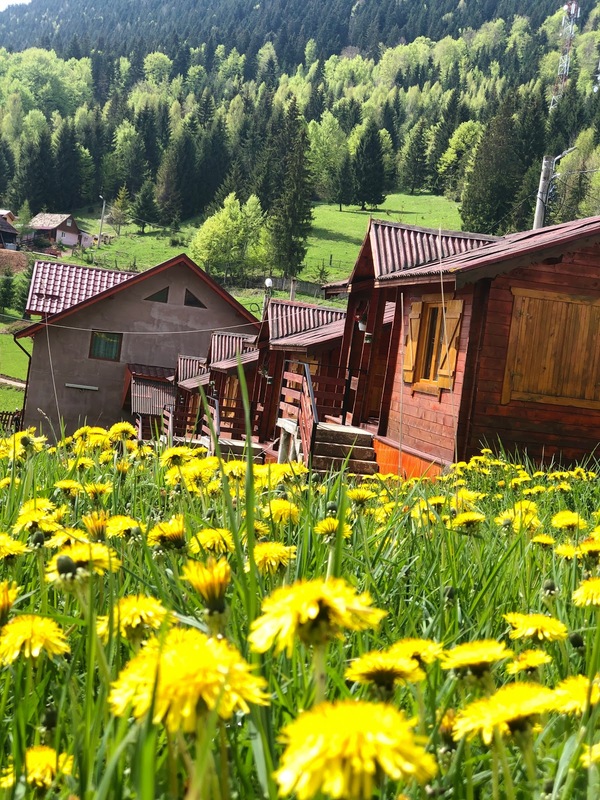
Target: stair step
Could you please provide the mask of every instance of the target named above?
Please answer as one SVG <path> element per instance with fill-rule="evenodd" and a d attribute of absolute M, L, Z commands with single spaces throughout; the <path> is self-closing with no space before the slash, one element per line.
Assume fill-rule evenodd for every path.
<path fill-rule="evenodd" d="M 331 470 L 338 471 L 345 467 L 348 472 L 359 474 L 374 474 L 378 472 L 379 468 L 377 462 L 368 460 L 351 459 L 346 462 L 345 459 L 314 455 L 311 460 L 313 470 L 326 472 Z"/>
<path fill-rule="evenodd" d="M 312 454 L 319 456 L 325 456 L 343 459 L 349 455 L 355 460 L 362 460 L 367 461 L 376 460 L 376 454 L 374 449 L 370 446 L 356 446 L 331 442 L 324 442 L 316 440 Z"/>
<path fill-rule="evenodd" d="M 354 427 L 328 423 L 319 423 L 317 427 L 315 441 L 359 446 L 360 447 L 370 447 L 372 444 L 373 436 L 370 432 Z"/>

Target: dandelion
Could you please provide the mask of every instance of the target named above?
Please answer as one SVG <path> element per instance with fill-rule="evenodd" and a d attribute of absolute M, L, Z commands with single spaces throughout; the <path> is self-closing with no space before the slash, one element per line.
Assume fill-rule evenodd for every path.
<path fill-rule="evenodd" d="M 195 554 L 208 553 L 215 555 L 221 555 L 233 552 L 235 548 L 233 534 L 228 529 L 222 528 L 204 528 L 195 533 L 190 542 L 190 551 Z"/>
<path fill-rule="evenodd" d="M 14 581 L 10 582 L 5 580 L 5 581 L 0 582 L 0 625 L 4 625 L 7 620 L 9 612 L 17 597 L 20 589 Z"/>
<path fill-rule="evenodd" d="M 465 511 L 460 513 L 454 518 L 449 521 L 448 526 L 451 530 L 455 530 L 459 531 L 462 529 L 469 531 L 474 529 L 480 525 L 485 519 L 485 515 L 480 512 L 474 511 Z"/>
<path fill-rule="evenodd" d="M 193 561 L 188 562 L 183 568 L 182 579 L 189 582 L 202 598 L 210 613 L 219 614 L 225 612 L 225 595 L 231 579 L 231 568 L 225 558 L 217 561 L 213 558 L 209 558 L 205 564 Z"/>
<path fill-rule="evenodd" d="M 164 549 L 171 549 L 180 550 L 186 547 L 186 539 L 184 518 L 182 514 L 176 514 L 168 521 L 159 523 L 152 528 L 148 533 L 147 538 L 148 545 L 152 547 L 158 547 Z"/>
<path fill-rule="evenodd" d="M 185 446 L 174 446 L 164 450 L 160 457 L 160 464 L 168 469 L 175 467 L 180 467 L 197 456 L 197 451 L 192 448 Z"/>
<path fill-rule="evenodd" d="M 72 479 L 64 479 L 55 482 L 54 487 L 59 490 L 72 499 L 76 498 L 80 493 L 84 491 L 81 483 Z"/>
<path fill-rule="evenodd" d="M 540 650 L 526 650 L 521 653 L 511 662 L 506 667 L 506 672 L 510 675 L 516 675 L 522 672 L 531 673 L 538 669 L 541 665 L 551 663 L 552 659 L 548 654 Z"/>
<path fill-rule="evenodd" d="M 274 523 L 282 523 L 289 522 L 296 524 L 299 518 L 299 508 L 292 502 L 282 498 L 275 498 L 268 503 L 267 510 L 267 514 Z"/>
<path fill-rule="evenodd" d="M 377 626 L 387 612 L 371 607 L 371 598 L 367 593 L 357 594 L 354 589 L 341 579 L 332 579 L 326 582 L 320 578 L 310 581 L 300 581 L 290 586 L 279 588 L 262 602 L 263 614 L 252 623 L 249 639 L 252 649 L 256 652 L 266 652 L 274 643 L 277 654 L 285 650 L 291 657 L 296 634 L 305 645 L 322 645 L 332 638 L 341 636 L 343 629 L 362 630 Z"/>
<path fill-rule="evenodd" d="M 235 648 L 223 639 L 210 638 L 196 629 L 172 629 L 162 641 L 154 637 L 147 642 L 142 649 L 126 666 L 111 686 L 109 705 L 116 716 L 127 716 L 130 710 L 136 720 L 141 721 L 151 709 L 153 724 L 164 723 L 170 732 L 191 732 L 197 730 L 198 718 L 206 711 L 216 710 L 221 718 L 228 719 L 236 711 L 249 713 L 249 703 L 264 705 L 268 703 L 265 680 L 252 674 L 250 667 Z"/>
<path fill-rule="evenodd" d="M 106 531 L 109 514 L 103 510 L 98 511 L 92 511 L 90 514 L 82 516 L 82 523 L 92 541 L 103 541 L 106 537 Z"/>
<path fill-rule="evenodd" d="M 101 575 L 107 572 L 115 572 L 121 567 L 121 563 L 114 550 L 101 543 L 95 543 L 77 542 L 60 550 L 51 560 L 46 571 L 46 580 L 67 589 L 74 581 L 81 582 L 86 580 L 93 574 Z"/>
<path fill-rule="evenodd" d="M 583 752 L 580 758 L 580 762 L 583 767 L 587 769 L 592 765 L 600 763 L 600 743 L 597 743 L 591 746 L 584 744 L 583 748 Z"/>
<path fill-rule="evenodd" d="M 441 667 L 446 670 L 453 669 L 460 673 L 469 673 L 476 677 L 481 677 L 488 672 L 493 664 L 512 656 L 512 651 L 506 648 L 506 644 L 492 640 L 479 640 L 459 645 L 443 653 L 441 661 Z"/>
<path fill-rule="evenodd" d="M 566 639 L 568 634 L 567 628 L 561 621 L 543 614 L 522 614 L 516 613 L 504 614 L 504 618 L 513 629 L 510 633 L 510 639 L 533 638 L 543 641 L 560 641 Z"/>
<path fill-rule="evenodd" d="M 291 561 L 296 558 L 296 546 L 287 546 L 277 542 L 260 542 L 255 545 L 253 553 L 255 563 L 260 574 L 265 575 L 274 575 L 285 570 Z"/>
<path fill-rule="evenodd" d="M 407 638 L 393 643 L 389 651 L 397 657 L 416 660 L 420 666 L 431 664 L 438 660 L 443 654 L 443 645 L 431 639 Z"/>
<path fill-rule="evenodd" d="M 551 524 L 555 529 L 572 531 L 579 530 L 583 530 L 587 528 L 587 523 L 582 519 L 578 513 L 568 510 L 564 510 L 555 514 L 552 518 Z"/>
<path fill-rule="evenodd" d="M 347 497 L 355 506 L 360 507 L 364 506 L 371 500 L 377 497 L 376 493 L 370 489 L 362 487 L 358 487 L 354 488 L 347 489 Z"/>
<path fill-rule="evenodd" d="M 50 789 L 60 775 L 72 775 L 74 758 L 64 753 L 57 753 L 53 748 L 43 745 L 37 745 L 26 750 L 23 764 L 25 781 L 37 790 Z M 0 777 L 0 788 L 9 789 L 13 787 L 19 778 L 13 764 L 9 761 L 9 766 L 5 769 Z"/>
<path fill-rule="evenodd" d="M 555 539 L 551 536 L 547 534 L 541 533 L 543 534 L 538 534 L 531 538 L 531 543 L 538 544 L 542 547 L 552 547 L 555 543 Z"/>
<path fill-rule="evenodd" d="M 6 533 L 0 533 L 0 561 L 21 555 L 30 551 L 28 547 L 21 542 L 14 539 Z"/>
<path fill-rule="evenodd" d="M 12 664 L 21 654 L 26 658 L 37 658 L 43 650 L 51 657 L 55 655 L 62 655 L 69 652 L 69 647 L 64 633 L 54 620 L 36 615 L 21 615 L 10 620 L 0 631 L 0 663 L 4 666 Z"/>
<path fill-rule="evenodd" d="M 352 528 L 346 523 L 341 524 L 336 517 L 328 517 L 318 522 L 314 527 L 314 533 L 324 538 L 326 542 L 330 543 L 334 541 L 339 531 L 343 538 L 349 538 L 352 534 Z"/>
<path fill-rule="evenodd" d="M 84 492 L 93 500 L 97 500 L 110 494 L 113 490 L 113 484 L 97 482 L 84 484 Z"/>
<path fill-rule="evenodd" d="M 566 714 L 583 714 L 587 707 L 596 705 L 600 699 L 600 688 L 594 680 L 590 685 L 589 679 L 584 675 L 578 675 L 567 678 L 559 683 L 555 688 L 553 694 L 553 699 L 552 710 Z"/>
<path fill-rule="evenodd" d="M 424 740 L 414 735 L 410 722 L 403 713 L 388 705 L 346 700 L 333 704 L 324 702 L 311 710 L 301 713 L 298 718 L 284 727 L 281 734 L 281 740 L 285 746 L 279 769 L 274 775 L 282 795 L 294 794 L 299 800 L 310 800 L 321 793 L 335 800 L 371 800 L 379 777 L 384 775 L 395 781 L 414 779 L 423 784 L 433 777 L 436 771 L 435 759 L 425 751 Z"/>
<path fill-rule="evenodd" d="M 553 696 L 552 690 L 538 684 L 528 682 L 508 684 L 500 689 L 488 698 L 472 702 L 459 712 L 454 723 L 454 737 L 457 741 L 465 737 L 470 739 L 479 734 L 484 743 L 489 745 L 493 738 L 495 728 L 499 729 L 501 734 L 505 735 L 529 729 L 534 718 L 552 708 Z"/>
<path fill-rule="evenodd" d="M 137 439 L 138 434 L 134 426 L 130 423 L 126 421 L 122 421 L 112 425 L 108 431 L 108 436 L 111 442 L 117 442 L 124 441 L 128 439 Z"/>
<path fill-rule="evenodd" d="M 130 516 L 122 515 L 116 515 L 108 518 L 106 522 L 106 536 L 109 538 L 127 538 L 141 533 L 141 527 L 139 522 Z"/>
<path fill-rule="evenodd" d="M 598 607 L 600 606 L 600 578 L 596 577 L 583 581 L 581 584 L 573 593 L 573 602 L 578 606 L 588 606 L 592 605 Z"/>
<path fill-rule="evenodd" d="M 97 632 L 102 642 L 108 642 L 111 628 L 111 621 L 122 637 L 134 642 L 138 642 L 152 631 L 160 628 L 169 612 L 159 601 L 154 598 L 142 595 L 133 595 L 120 598 L 109 615 L 97 617 Z"/>
<path fill-rule="evenodd" d="M 397 684 L 411 682 L 419 682 L 425 679 L 425 674 L 416 660 L 399 656 L 389 651 L 375 651 L 367 653 L 352 662 L 346 670 L 345 675 L 346 680 L 352 681 L 363 684 L 371 683 L 386 692 L 391 692 Z"/>
<path fill-rule="evenodd" d="M 561 557 L 567 560 L 572 560 L 577 559 L 580 553 L 579 548 L 571 542 L 565 542 L 553 548 L 556 555 Z"/>

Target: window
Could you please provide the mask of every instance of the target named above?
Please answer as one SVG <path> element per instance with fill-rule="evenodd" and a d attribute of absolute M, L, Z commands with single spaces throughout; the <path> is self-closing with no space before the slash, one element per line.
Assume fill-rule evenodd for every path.
<path fill-rule="evenodd" d="M 511 287 L 514 300 L 501 402 L 505 404 L 514 400 L 597 409 L 600 405 L 600 358 L 598 344 L 600 337 L 600 298 L 570 295 L 558 292 L 540 291 Z"/>
<path fill-rule="evenodd" d="M 70 218 L 66 220 L 66 223 L 67 227 L 71 227 L 72 225 L 72 218 L 71 220 Z"/>
<path fill-rule="evenodd" d="M 186 288 L 184 300 L 184 305 L 189 307 L 206 308 L 206 305 L 190 291 Z"/>
<path fill-rule="evenodd" d="M 413 384 L 414 390 L 437 394 L 442 388 L 450 389 L 453 385 L 456 365 L 463 301 L 451 299 L 443 302 L 441 296 L 425 296 L 423 301 L 413 303 L 410 309 L 403 370 L 405 382 Z"/>
<path fill-rule="evenodd" d="M 169 294 L 169 288 L 168 286 L 164 288 L 145 298 L 146 301 L 149 301 L 163 303 L 167 303 Z"/>
<path fill-rule="evenodd" d="M 122 334 L 98 331 L 93 331 L 91 335 L 89 358 L 113 361 L 119 361 L 122 342 Z"/>

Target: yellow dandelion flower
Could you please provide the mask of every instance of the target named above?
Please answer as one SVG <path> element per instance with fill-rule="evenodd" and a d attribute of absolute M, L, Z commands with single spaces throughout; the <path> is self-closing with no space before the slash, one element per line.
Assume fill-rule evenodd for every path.
<path fill-rule="evenodd" d="M 18 556 L 31 551 L 25 544 L 24 544 L 14 539 L 8 534 L 0 532 L 0 561 Z"/>
<path fill-rule="evenodd" d="M 510 675 L 516 675 L 522 672 L 531 673 L 541 666 L 545 664 L 551 663 L 552 659 L 548 654 L 541 650 L 526 650 L 519 654 L 513 661 L 506 665 L 506 672 Z"/>
<path fill-rule="evenodd" d="M 62 655 L 69 652 L 69 648 L 64 632 L 52 619 L 35 615 L 21 615 L 10 620 L 0 631 L 0 664 L 6 666 L 13 663 L 21 654 L 26 658 L 37 658 L 43 650 L 51 657 L 55 655 Z"/>
<path fill-rule="evenodd" d="M 94 460 L 88 457 L 84 456 L 80 456 L 76 459 L 69 460 L 67 466 L 70 472 L 72 470 L 80 473 L 92 469 L 96 466 Z"/>
<path fill-rule="evenodd" d="M 242 460 L 230 460 L 224 464 L 223 469 L 228 478 L 236 480 L 243 480 L 246 478 L 247 466 L 246 462 Z"/>
<path fill-rule="evenodd" d="M 108 436 L 111 442 L 116 442 L 123 441 L 127 439 L 138 439 L 137 429 L 130 423 L 126 421 L 122 421 L 112 425 L 108 430 Z"/>
<path fill-rule="evenodd" d="M 196 629 L 173 629 L 162 640 L 152 637 L 121 672 L 118 678 L 111 685 L 109 704 L 115 716 L 132 715 L 141 722 L 152 708 L 154 724 L 165 724 L 170 732 L 192 732 L 197 729 L 199 716 L 207 711 L 216 710 L 220 717 L 227 719 L 236 711 L 248 713 L 249 703 L 266 705 L 269 699 L 265 693 L 266 683 L 262 678 L 252 674 L 250 667 L 235 648 L 223 639 L 210 638 Z"/>
<path fill-rule="evenodd" d="M 584 675 L 578 675 L 567 678 L 559 683 L 554 689 L 552 709 L 560 713 L 582 715 L 587 708 L 589 700 L 589 705 L 593 706 L 597 704 L 600 699 L 600 688 L 594 680 L 591 685 L 589 679 Z"/>
<path fill-rule="evenodd" d="M 565 542 L 558 545 L 553 549 L 556 555 L 569 560 L 577 559 L 579 555 L 579 548 L 571 542 Z"/>
<path fill-rule="evenodd" d="M 485 515 L 480 512 L 474 511 L 465 511 L 458 514 L 448 522 L 448 528 L 458 531 L 465 530 L 469 531 L 478 527 L 486 519 Z"/>
<path fill-rule="evenodd" d="M 254 652 L 265 652 L 274 644 L 276 652 L 286 651 L 291 657 L 296 634 L 306 645 L 319 645 L 336 636 L 341 636 L 344 629 L 362 630 L 377 626 L 387 612 L 371 607 L 371 598 L 367 593 L 359 594 L 342 579 L 332 579 L 326 582 L 320 578 L 310 581 L 300 581 L 290 586 L 280 587 L 262 602 L 263 615 L 252 622 L 249 640 Z"/>
<path fill-rule="evenodd" d="M 27 749 L 24 756 L 23 772 L 26 782 L 37 790 L 50 789 L 61 775 L 71 775 L 73 770 L 74 758 L 64 753 L 57 753 L 53 748 L 43 745 L 38 745 Z M 19 778 L 11 761 L 0 777 L 0 788 L 9 789 L 13 787 Z"/>
<path fill-rule="evenodd" d="M 46 578 L 49 582 L 58 584 L 65 588 L 74 581 L 82 582 L 95 573 L 101 575 L 107 572 L 116 572 L 121 567 L 121 563 L 114 550 L 101 543 L 93 542 L 89 543 L 83 542 L 78 542 L 60 550 L 49 562 L 46 572 Z"/>
<path fill-rule="evenodd" d="M 225 558 L 217 561 L 213 558 L 209 558 L 205 564 L 193 561 L 189 562 L 183 567 L 182 579 L 189 582 L 202 598 L 210 613 L 223 613 L 225 609 L 225 595 L 231 579 L 231 567 Z"/>
<path fill-rule="evenodd" d="M 106 524 L 106 536 L 109 538 L 126 538 L 141 534 L 141 526 L 139 522 L 130 516 L 122 515 L 116 515 L 108 518 Z"/>
<path fill-rule="evenodd" d="M 103 510 L 98 511 L 93 511 L 89 514 L 83 515 L 81 521 L 92 541 L 103 541 L 106 537 L 106 531 L 109 514 Z"/>
<path fill-rule="evenodd" d="M 337 517 L 328 517 L 318 522 L 314 527 L 314 533 L 324 537 L 325 541 L 329 542 L 333 542 L 338 534 L 339 529 L 342 537 L 343 538 L 349 538 L 352 534 L 352 528 L 346 523 L 342 523 L 341 527 Z"/>
<path fill-rule="evenodd" d="M 568 634 L 567 628 L 561 621 L 549 616 L 542 614 L 522 614 L 515 612 L 504 614 L 504 618 L 513 629 L 510 633 L 510 639 L 534 638 L 540 641 L 560 641 L 566 639 Z"/>
<path fill-rule="evenodd" d="M 266 514 L 274 523 L 284 523 L 289 522 L 296 524 L 299 518 L 299 508 L 292 502 L 282 498 L 276 498 L 270 501 L 266 509 Z"/>
<path fill-rule="evenodd" d="M 8 617 L 9 612 L 17 597 L 20 589 L 14 581 L 8 582 L 7 580 L 0 582 L 0 625 L 4 625 Z"/>
<path fill-rule="evenodd" d="M 72 479 L 65 479 L 54 482 L 54 487 L 58 489 L 71 498 L 75 498 L 79 494 L 83 492 L 83 487 L 81 483 Z"/>
<path fill-rule="evenodd" d="M 84 491 L 87 496 L 94 500 L 104 497 L 113 492 L 113 484 L 97 482 L 92 483 L 87 483 L 83 485 Z"/>
<path fill-rule="evenodd" d="M 493 664 L 512 656 L 512 651 L 507 648 L 505 644 L 494 640 L 479 640 L 459 645 L 443 653 L 440 666 L 445 670 L 453 669 L 460 673 L 467 672 L 478 678 L 489 670 Z"/>
<path fill-rule="evenodd" d="M 415 659 L 398 656 L 391 650 L 369 652 L 353 661 L 345 671 L 345 679 L 363 684 L 370 683 L 387 692 L 391 692 L 395 685 L 403 683 L 419 682 L 425 679 L 425 674 Z"/>
<path fill-rule="evenodd" d="M 543 547 L 552 547 L 555 543 L 555 539 L 551 536 L 547 534 L 538 534 L 531 538 L 531 543 L 538 544 Z"/>
<path fill-rule="evenodd" d="M 378 495 L 370 489 L 362 487 L 357 487 L 355 488 L 351 488 L 347 490 L 347 497 L 354 505 L 360 507 L 366 505 L 371 500 L 375 499 Z"/>
<path fill-rule="evenodd" d="M 59 529 L 51 538 L 45 541 L 45 547 L 49 549 L 56 549 L 71 545 L 78 542 L 88 543 L 90 540 L 81 530 L 69 527 Z"/>
<path fill-rule="evenodd" d="M 205 528 L 196 532 L 190 540 L 189 548 L 191 552 L 196 554 L 209 553 L 216 555 L 221 555 L 235 551 L 235 547 L 233 535 L 228 529 L 222 528 Z"/>
<path fill-rule="evenodd" d="M 600 606 L 600 577 L 596 577 L 583 581 L 581 584 L 573 593 L 572 598 L 576 606 Z"/>
<path fill-rule="evenodd" d="M 20 485 L 21 479 L 18 477 L 11 475 L 7 476 L 7 477 L 0 479 L 0 490 L 9 488 L 12 486 L 16 487 Z"/>
<path fill-rule="evenodd" d="M 572 531 L 579 530 L 583 530 L 587 528 L 587 524 L 578 513 L 568 510 L 564 510 L 555 514 L 552 518 L 551 524 L 555 529 Z"/>
<path fill-rule="evenodd" d="M 176 514 L 168 521 L 159 523 L 150 530 L 147 535 L 147 541 L 149 546 L 167 549 L 184 549 L 187 543 L 186 539 L 184 518 L 182 514 Z"/>
<path fill-rule="evenodd" d="M 583 767 L 587 769 L 593 764 L 597 764 L 600 763 L 600 742 L 590 746 L 586 744 L 583 745 L 583 752 L 580 758 L 580 762 Z"/>
<path fill-rule="evenodd" d="M 160 628 L 169 612 L 159 601 L 154 598 L 138 594 L 121 597 L 114 607 L 110 615 L 99 616 L 96 623 L 98 635 L 103 642 L 107 642 L 109 638 L 111 627 L 118 631 L 122 637 L 132 641 L 138 642 L 151 632 Z"/>
<path fill-rule="evenodd" d="M 444 651 L 443 645 L 433 640 L 416 638 L 407 638 L 395 642 L 388 650 L 398 657 L 409 658 L 417 661 L 420 666 L 431 664 L 438 660 L 442 655 Z"/>
<path fill-rule="evenodd" d="M 176 446 L 165 449 L 159 457 L 160 465 L 168 469 L 184 465 L 187 462 L 197 457 L 197 450 L 187 446 Z"/>
<path fill-rule="evenodd" d="M 298 718 L 284 727 L 280 737 L 285 747 L 275 778 L 282 796 L 292 794 L 300 800 L 309 800 L 321 794 L 337 800 L 369 800 L 373 797 L 379 776 L 384 775 L 395 781 L 416 781 L 425 783 L 436 774 L 435 759 L 425 751 L 425 740 L 414 735 L 411 723 L 402 712 L 388 705 L 346 700 L 334 704 L 322 703 L 309 711 L 302 712 Z"/>
<path fill-rule="evenodd" d="M 454 737 L 457 741 L 464 737 L 470 739 L 479 734 L 484 743 L 489 745 L 493 738 L 495 728 L 499 729 L 502 735 L 506 735 L 525 728 L 531 725 L 535 717 L 551 709 L 553 700 L 553 691 L 545 687 L 531 682 L 507 684 L 488 698 L 472 702 L 458 713 L 454 725 Z"/>
<path fill-rule="evenodd" d="M 582 556 L 587 557 L 592 561 L 597 561 L 600 557 L 600 540 L 593 536 L 592 536 L 579 543 L 579 551 Z"/>
<path fill-rule="evenodd" d="M 258 542 L 254 548 L 254 559 L 259 573 L 263 575 L 274 575 L 286 569 L 290 561 L 296 559 L 296 546 L 287 546 L 277 542 Z M 249 565 L 245 568 L 249 571 Z"/>

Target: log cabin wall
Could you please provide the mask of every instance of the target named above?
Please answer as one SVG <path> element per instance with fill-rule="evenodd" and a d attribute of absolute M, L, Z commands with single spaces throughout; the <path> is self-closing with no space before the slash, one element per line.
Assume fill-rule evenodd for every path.
<path fill-rule="evenodd" d="M 496 277 L 491 285 L 472 412 L 466 445 L 466 456 L 479 451 L 482 445 L 497 446 L 499 440 L 507 450 L 518 450 L 537 460 L 559 457 L 566 462 L 577 460 L 593 451 L 600 441 L 600 361 L 598 342 L 600 327 L 600 245 L 595 245 L 564 254 L 561 260 L 552 259 Z"/>
<path fill-rule="evenodd" d="M 403 372 L 403 355 L 406 351 L 406 337 L 402 347 L 397 348 L 387 427 L 383 438 L 386 444 L 396 443 L 410 455 L 421 459 L 426 464 L 433 460 L 447 464 L 454 460 L 455 440 L 463 390 L 464 376 L 471 324 L 473 287 L 468 286 L 458 291 L 445 290 L 445 300 L 455 299 L 463 301 L 452 390 L 442 389 L 436 394 L 429 394 L 415 389 L 415 384 L 406 382 Z M 404 331 L 409 331 L 411 307 L 427 298 L 440 293 L 439 283 L 437 286 L 409 287 L 404 294 Z"/>

